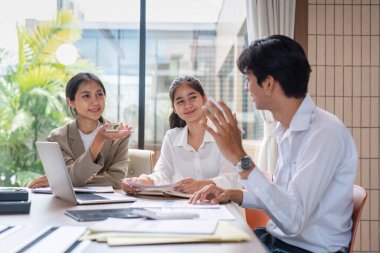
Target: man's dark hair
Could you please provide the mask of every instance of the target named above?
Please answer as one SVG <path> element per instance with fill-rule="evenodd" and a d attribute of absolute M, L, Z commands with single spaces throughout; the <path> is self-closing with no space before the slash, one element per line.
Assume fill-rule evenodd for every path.
<path fill-rule="evenodd" d="M 241 53 L 237 61 L 237 66 L 242 73 L 246 73 L 248 70 L 252 71 L 257 79 L 259 85 L 262 86 L 262 82 L 270 75 L 277 81 L 278 81 L 283 89 L 286 96 L 289 97 L 302 98 L 306 96 L 311 69 L 303 48 L 295 41 L 283 35 L 273 35 L 255 41 Z"/>

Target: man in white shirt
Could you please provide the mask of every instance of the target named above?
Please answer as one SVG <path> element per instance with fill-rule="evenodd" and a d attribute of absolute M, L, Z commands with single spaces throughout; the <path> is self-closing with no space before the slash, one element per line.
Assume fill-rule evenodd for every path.
<path fill-rule="evenodd" d="M 212 114 L 204 107 L 204 111 L 207 116 L 216 126 L 216 131 L 206 126 L 207 131 L 214 137 L 222 153 L 240 172 L 241 183 L 245 189 L 226 190 L 212 185 L 207 186 L 194 194 L 189 202 L 194 204 L 208 200 L 214 203 L 233 201 L 245 207 L 264 210 L 270 218 L 266 229 L 258 229 L 255 233 L 271 252 L 346 252 L 351 238 L 353 199 L 353 187 L 358 156 L 352 137 L 342 122 L 335 116 L 317 107 L 307 93 L 307 88 L 311 69 L 302 47 L 292 39 L 279 35 L 274 35 L 256 41 L 241 53 L 237 63 L 241 72 L 247 75 L 247 88 L 253 98 L 257 109 L 269 110 L 279 122 L 275 132 L 279 150 L 277 169 L 274 182 L 268 180 L 242 148 L 241 134 L 235 117 L 223 102 L 219 102 L 224 114 L 211 102 L 207 102 L 217 114 Z"/>

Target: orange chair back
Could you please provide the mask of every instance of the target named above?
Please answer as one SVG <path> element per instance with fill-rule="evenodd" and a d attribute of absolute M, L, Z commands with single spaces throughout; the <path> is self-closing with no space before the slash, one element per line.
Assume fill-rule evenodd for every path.
<path fill-rule="evenodd" d="M 363 187 L 356 185 L 354 185 L 353 192 L 354 204 L 352 218 L 353 222 L 352 231 L 352 235 L 349 247 L 349 253 L 353 253 L 354 244 L 358 227 L 359 224 L 362 211 L 367 198 L 367 194 L 365 189 Z"/>
<path fill-rule="evenodd" d="M 266 227 L 266 226 L 268 222 L 269 218 L 265 212 L 261 210 L 251 209 L 245 209 L 246 219 L 247 222 L 252 231 L 253 230 L 257 227 Z"/>
<path fill-rule="evenodd" d="M 269 220 L 269 217 L 264 211 L 256 209 L 245 209 L 246 219 L 247 222 L 250 228 L 253 230 L 257 227 L 266 227 L 267 224 Z M 263 171 L 260 172 L 270 181 L 273 181 L 274 179 L 273 175 L 270 173 Z"/>

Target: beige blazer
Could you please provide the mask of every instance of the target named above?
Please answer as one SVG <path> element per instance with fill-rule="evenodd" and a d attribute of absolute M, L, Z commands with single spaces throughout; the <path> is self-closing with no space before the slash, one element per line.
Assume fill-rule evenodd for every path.
<path fill-rule="evenodd" d="M 121 182 L 123 178 L 127 177 L 129 161 L 128 150 L 129 136 L 120 140 L 114 141 L 107 140 L 104 144 L 97 159 L 93 161 L 91 154 L 88 149 L 85 153 L 84 145 L 80 136 L 76 120 L 75 120 L 62 127 L 52 130 L 46 140 L 53 142 L 58 142 L 62 151 L 65 162 L 72 182 L 74 186 L 111 186 L 115 188 L 121 188 Z"/>

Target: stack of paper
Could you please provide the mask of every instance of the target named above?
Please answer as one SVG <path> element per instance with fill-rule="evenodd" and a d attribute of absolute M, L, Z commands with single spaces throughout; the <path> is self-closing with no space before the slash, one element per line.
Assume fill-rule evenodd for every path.
<path fill-rule="evenodd" d="M 249 241 L 251 237 L 246 233 L 226 222 L 198 220 L 155 221 L 145 220 L 133 220 L 111 219 L 98 223 L 91 227 L 88 233 L 81 238 L 81 240 L 96 240 L 100 242 L 106 242 L 109 246 L 162 244 L 179 243 L 202 242 L 234 242 Z"/>
<path fill-rule="evenodd" d="M 193 195 L 191 194 L 185 193 L 178 191 L 175 190 L 176 184 L 170 184 L 157 186 L 151 185 L 147 185 L 130 182 L 128 182 L 128 184 L 137 188 L 141 189 L 141 191 L 135 193 L 137 194 L 142 195 L 165 196 L 174 197 L 185 198 L 189 198 Z"/>
<path fill-rule="evenodd" d="M 171 200 L 173 201 L 151 200 L 139 199 L 129 207 L 134 208 L 179 208 L 200 209 L 219 209 L 220 205 L 219 204 L 213 205 L 208 204 L 200 205 L 196 205 L 188 204 L 188 200 Z"/>

